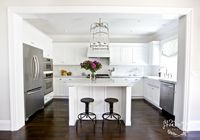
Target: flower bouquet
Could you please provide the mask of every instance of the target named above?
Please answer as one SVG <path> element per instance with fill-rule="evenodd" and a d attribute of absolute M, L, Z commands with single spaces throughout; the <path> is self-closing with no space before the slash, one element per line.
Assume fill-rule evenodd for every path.
<path fill-rule="evenodd" d="M 100 69 L 102 68 L 102 64 L 99 62 L 95 60 L 93 61 L 87 60 L 85 61 L 80 64 L 81 68 L 84 68 L 86 70 L 90 70 L 91 73 L 90 78 L 93 80 L 95 80 L 95 72 Z"/>

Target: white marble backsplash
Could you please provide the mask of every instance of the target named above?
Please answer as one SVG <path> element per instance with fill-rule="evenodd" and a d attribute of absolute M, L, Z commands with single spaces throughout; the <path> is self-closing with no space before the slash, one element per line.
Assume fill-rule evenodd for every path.
<path fill-rule="evenodd" d="M 96 72 L 99 74 L 109 74 L 109 71 L 107 70 L 114 68 L 115 70 L 116 71 L 112 72 L 112 76 L 157 76 L 158 74 L 159 67 L 157 66 L 141 66 L 137 65 L 133 66 L 111 66 L 106 63 L 102 62 L 103 67 L 102 68 L 102 69 Z M 63 69 L 67 71 L 68 71 L 72 72 L 72 76 L 78 76 L 90 74 L 90 71 L 86 71 L 85 69 L 81 69 L 81 67 L 77 65 L 75 66 L 70 66 L 66 65 L 62 66 L 56 66 L 58 65 L 54 66 L 54 75 L 57 76 L 61 76 L 61 75 L 60 71 Z"/>

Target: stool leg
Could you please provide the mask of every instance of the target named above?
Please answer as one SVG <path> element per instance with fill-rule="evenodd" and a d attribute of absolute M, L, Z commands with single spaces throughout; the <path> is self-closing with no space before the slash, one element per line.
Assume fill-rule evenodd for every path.
<path fill-rule="evenodd" d="M 76 123 L 76 133 L 78 133 L 78 121 L 80 120 L 77 120 Z"/>
<path fill-rule="evenodd" d="M 85 106 L 85 112 L 88 116 L 89 114 L 89 103 L 86 103 Z"/>
<path fill-rule="evenodd" d="M 102 116 L 103 119 L 102 122 L 103 120 L 102 125 L 102 131 L 103 133 L 104 125 L 104 113 Z"/>
<path fill-rule="evenodd" d="M 113 114 L 113 103 L 110 103 L 110 114 Z"/>

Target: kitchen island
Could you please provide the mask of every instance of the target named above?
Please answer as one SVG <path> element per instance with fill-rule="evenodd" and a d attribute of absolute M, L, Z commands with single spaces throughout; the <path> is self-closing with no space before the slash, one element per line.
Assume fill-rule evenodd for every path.
<path fill-rule="evenodd" d="M 90 97 L 94 99 L 94 102 L 90 104 L 90 111 L 95 113 L 97 116 L 97 120 L 102 120 L 102 114 L 109 111 L 109 107 L 107 103 L 103 102 L 105 98 L 116 98 L 120 101 L 114 104 L 114 112 L 119 113 L 121 116 L 126 126 L 131 126 L 131 87 L 132 87 L 134 83 L 127 80 L 123 78 L 109 78 L 97 79 L 94 81 L 89 80 L 91 79 L 83 78 L 79 78 L 81 79 L 76 79 L 70 80 L 66 82 L 66 86 L 68 86 L 69 94 L 69 124 L 70 126 L 74 126 L 76 122 L 77 118 L 77 115 L 82 112 L 84 112 L 85 106 L 80 100 L 81 98 Z"/>

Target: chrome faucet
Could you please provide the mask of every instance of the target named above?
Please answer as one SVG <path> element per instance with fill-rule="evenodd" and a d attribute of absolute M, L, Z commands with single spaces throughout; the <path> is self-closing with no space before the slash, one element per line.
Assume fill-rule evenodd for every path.
<path fill-rule="evenodd" d="M 162 74 L 162 72 L 161 72 L 163 68 L 165 71 L 165 73 L 163 73 L 164 75 L 164 77 L 166 77 L 168 73 L 167 68 L 162 66 L 162 67 L 159 68 L 159 72 Z M 162 77 L 162 76 L 161 75 L 161 77 Z"/>
<path fill-rule="evenodd" d="M 165 71 L 163 74 L 164 76 L 164 78 L 172 78 L 172 74 L 168 72 L 167 68 L 165 67 L 160 67 L 159 70 L 160 73 L 163 73 L 161 72 L 163 68 Z"/>
<path fill-rule="evenodd" d="M 114 66 L 112 69 L 108 69 L 109 75 L 110 76 L 112 76 L 112 72 L 116 71 L 115 70 Z"/>

